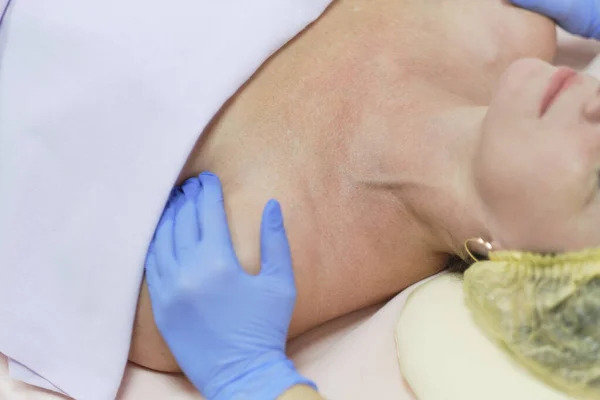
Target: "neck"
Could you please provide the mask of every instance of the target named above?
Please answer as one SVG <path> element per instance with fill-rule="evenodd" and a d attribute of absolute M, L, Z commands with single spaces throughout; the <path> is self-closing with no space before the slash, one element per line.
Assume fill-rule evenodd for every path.
<path fill-rule="evenodd" d="M 421 120 L 419 126 L 406 129 L 408 133 L 399 138 L 396 131 L 396 137 L 388 137 L 383 141 L 387 146 L 377 146 L 377 154 L 372 158 L 377 160 L 378 168 L 372 168 L 359 181 L 375 190 L 383 190 L 391 193 L 412 213 L 415 218 L 429 233 L 430 245 L 435 252 L 463 255 L 464 241 L 469 238 L 480 237 L 489 240 L 489 235 L 484 222 L 482 202 L 474 184 L 473 156 L 478 147 L 481 127 L 487 108 L 461 105 L 445 106 Z M 373 137 L 363 142 L 373 144 Z"/>
<path fill-rule="evenodd" d="M 424 211 L 432 221 L 433 231 L 445 251 L 453 254 L 464 255 L 464 241 L 470 238 L 478 237 L 491 240 L 485 221 L 484 209 L 481 197 L 475 186 L 474 157 L 479 148 L 483 122 L 487 111 L 487 107 L 462 106 L 449 109 L 437 117 L 431 127 L 432 134 L 439 137 L 436 148 L 431 156 L 433 169 L 439 173 L 430 177 L 431 186 L 442 196 L 433 196 L 423 199 Z"/>

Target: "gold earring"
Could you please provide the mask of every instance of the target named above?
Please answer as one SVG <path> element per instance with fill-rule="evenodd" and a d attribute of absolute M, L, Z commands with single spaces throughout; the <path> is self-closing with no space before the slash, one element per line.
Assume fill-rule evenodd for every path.
<path fill-rule="evenodd" d="M 465 249 L 470 257 L 476 262 L 482 261 L 476 257 L 473 253 L 481 255 L 487 258 L 488 255 L 493 249 L 492 243 L 488 242 L 481 238 L 470 238 L 465 241 L 464 245 Z"/>

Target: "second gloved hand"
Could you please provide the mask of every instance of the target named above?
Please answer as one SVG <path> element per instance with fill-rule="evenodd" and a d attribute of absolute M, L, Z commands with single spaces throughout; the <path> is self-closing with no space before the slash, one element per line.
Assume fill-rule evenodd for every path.
<path fill-rule="evenodd" d="M 557 24 L 567 31 L 573 34 L 588 38 L 600 39 L 600 0 L 511 0 L 513 4 L 547 16 L 557 22 Z"/>
<path fill-rule="evenodd" d="M 239 264 L 231 240 L 224 208 L 221 184 L 216 176 L 206 173 L 197 178 L 191 178 L 171 196 L 150 246 L 146 262 L 146 276 L 156 324 L 184 373 L 208 400 L 243 399 L 259 399 L 272 400 L 291 387 L 298 384 L 314 385 L 296 372 L 292 362 L 285 356 L 285 346 L 296 297 L 296 291 L 289 247 L 279 204 L 271 200 L 264 209 L 261 230 L 261 272 L 256 276 L 248 275 Z"/>

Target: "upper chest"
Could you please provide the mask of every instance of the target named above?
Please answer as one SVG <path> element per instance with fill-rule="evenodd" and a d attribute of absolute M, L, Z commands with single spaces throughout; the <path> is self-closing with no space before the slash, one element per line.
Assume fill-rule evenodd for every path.
<path fill-rule="evenodd" d="M 352 1 L 339 1 L 320 20 L 273 57 L 230 102 L 203 135 L 182 172 L 184 178 L 208 169 L 222 177 L 235 244 L 256 266 L 261 207 L 272 196 L 282 201 L 296 252 L 306 265 L 331 264 L 324 252 L 344 265 L 344 259 L 361 260 L 375 256 L 394 263 L 418 243 L 410 214 L 400 214 L 390 201 L 370 198 L 342 179 L 344 166 L 373 168 L 385 178 L 386 160 L 373 151 L 350 147 L 355 135 L 370 134 L 369 146 L 383 149 L 396 132 L 401 132 L 405 153 L 413 153 L 424 145 L 420 132 L 422 118 L 414 117 L 426 111 L 440 90 L 451 91 L 474 102 L 486 102 L 495 80 L 509 63 L 522 56 L 551 56 L 553 27 L 547 20 L 496 1 L 478 0 L 444 0 L 390 2 L 387 14 L 362 12 Z M 427 81 L 427 89 L 415 81 Z M 399 249 L 398 243 L 405 243 L 408 249 Z"/>

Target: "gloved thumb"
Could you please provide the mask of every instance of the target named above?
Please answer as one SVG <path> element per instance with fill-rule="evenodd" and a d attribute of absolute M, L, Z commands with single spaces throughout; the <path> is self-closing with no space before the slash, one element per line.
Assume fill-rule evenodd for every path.
<path fill-rule="evenodd" d="M 293 274 L 291 256 L 289 244 L 284 226 L 282 212 L 279 203 L 275 200 L 270 200 L 265 207 L 263 213 L 261 227 L 261 275 L 278 275 L 293 282 Z"/>

